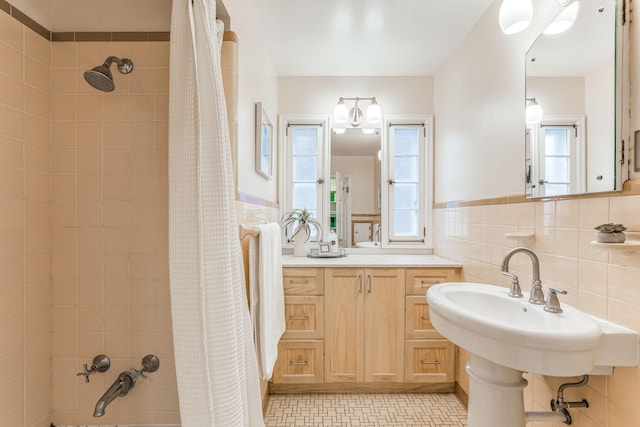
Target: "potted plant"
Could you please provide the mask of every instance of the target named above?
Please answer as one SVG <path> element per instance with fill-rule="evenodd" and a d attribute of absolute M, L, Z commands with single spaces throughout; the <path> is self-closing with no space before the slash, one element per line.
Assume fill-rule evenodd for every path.
<path fill-rule="evenodd" d="M 596 237 L 597 242 L 602 243 L 623 243 L 626 238 L 624 232 L 627 228 L 621 224 L 606 223 L 608 224 L 602 224 L 594 228 L 598 231 Z"/>
<path fill-rule="evenodd" d="M 285 228 L 289 226 L 293 226 L 293 233 L 290 239 L 294 244 L 294 256 L 306 256 L 309 252 L 311 230 L 311 226 L 315 226 L 319 234 L 321 233 L 321 225 L 317 218 L 314 217 L 312 213 L 305 208 L 301 209 L 294 209 L 291 211 L 284 214 L 280 220 L 281 227 Z"/>

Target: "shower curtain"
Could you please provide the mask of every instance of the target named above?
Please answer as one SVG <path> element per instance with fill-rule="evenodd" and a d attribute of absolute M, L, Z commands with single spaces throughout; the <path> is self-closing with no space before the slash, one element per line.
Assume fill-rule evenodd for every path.
<path fill-rule="evenodd" d="M 233 173 L 220 62 L 220 51 L 222 40 L 222 24 L 215 20 L 215 0 L 173 0 L 172 11 L 170 57 L 169 188 L 169 260 L 174 349 L 182 427 L 263 426 L 257 363 L 246 296 L 234 201 Z"/>

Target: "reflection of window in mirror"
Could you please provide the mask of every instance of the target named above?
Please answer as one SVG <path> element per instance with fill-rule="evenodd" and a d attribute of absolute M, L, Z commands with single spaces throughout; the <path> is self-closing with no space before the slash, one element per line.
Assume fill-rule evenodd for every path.
<path fill-rule="evenodd" d="M 584 192 L 587 172 L 585 159 L 586 155 L 584 132 L 584 116 L 566 117 L 547 116 L 541 123 L 529 130 L 533 138 L 530 155 L 531 161 L 531 182 L 534 197 L 546 197 L 580 193 Z"/>

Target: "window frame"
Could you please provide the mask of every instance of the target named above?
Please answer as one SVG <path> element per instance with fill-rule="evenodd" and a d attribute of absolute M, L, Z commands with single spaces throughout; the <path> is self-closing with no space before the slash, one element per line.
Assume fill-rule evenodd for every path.
<path fill-rule="evenodd" d="M 385 115 L 383 124 L 382 147 L 382 184 L 385 189 L 382 193 L 382 206 L 386 206 L 386 211 L 382 218 L 382 248 L 433 248 L 432 214 L 433 194 L 433 115 Z M 420 134 L 422 143 L 419 149 L 419 192 L 423 199 L 419 201 L 418 208 L 419 215 L 418 233 L 415 237 L 397 236 L 390 231 L 393 220 L 391 201 L 393 189 L 389 181 L 392 168 L 391 143 L 391 127 L 420 127 L 424 130 Z"/>
<path fill-rule="evenodd" d="M 279 192 L 282 196 L 280 205 L 280 216 L 292 210 L 293 196 L 293 186 L 289 184 L 293 183 L 293 162 L 292 127 L 314 127 L 318 129 L 318 156 L 317 163 L 318 179 L 323 181 L 317 183 L 317 217 L 322 225 L 322 233 L 326 234 L 329 224 L 329 205 L 328 200 L 330 189 L 330 179 L 325 178 L 329 176 L 327 159 L 329 154 L 329 117 L 325 115 L 304 115 L 282 114 L 279 121 L 279 139 L 285 147 L 279 151 L 281 155 L 279 163 L 282 168 L 280 175 Z M 289 240 L 290 230 L 284 229 L 282 238 L 283 246 L 292 248 L 293 244 Z M 318 240 L 311 240 L 315 243 Z"/>

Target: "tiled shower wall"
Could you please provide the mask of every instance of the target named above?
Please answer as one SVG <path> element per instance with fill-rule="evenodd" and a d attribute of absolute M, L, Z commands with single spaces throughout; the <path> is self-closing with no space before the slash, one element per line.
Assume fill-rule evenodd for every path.
<path fill-rule="evenodd" d="M 97 424 L 92 414 L 97 400 L 122 371 L 139 367 L 143 355 L 156 353 L 161 363 L 158 371 L 141 380 L 125 399 L 117 399 L 109 406 L 99 424 L 174 424 L 179 422 L 178 404 L 172 344 L 168 271 L 168 130 L 169 42 L 53 42 L 52 47 L 51 219 L 52 233 L 52 416 L 55 424 Z M 112 66 L 116 90 L 110 93 L 100 92 L 89 86 L 82 77 L 84 71 L 102 63 L 109 55 L 133 60 L 134 70 L 130 75 L 122 75 Z M 112 365 L 107 373 L 93 375 L 89 384 L 74 375 L 97 354 L 109 355 Z"/>
<path fill-rule="evenodd" d="M 50 314 L 50 259 L 49 206 L 50 166 L 49 160 L 51 47 L 49 42 L 0 11 L 0 426 L 49 426 L 50 401 L 49 388 L 51 375 L 49 326 Z"/>
<path fill-rule="evenodd" d="M 640 231 L 640 196 L 611 196 L 552 201 L 445 208 L 436 209 L 434 215 L 435 245 L 437 254 L 462 263 L 466 281 L 490 283 L 508 286 L 509 280 L 500 274 L 500 265 L 505 253 L 517 246 L 525 246 L 534 250 L 539 257 L 543 287 L 557 286 L 567 290 L 569 294 L 559 299 L 591 314 L 640 331 L 640 253 L 609 252 L 594 248 L 589 244 L 595 237 L 595 226 L 608 222 L 623 223 L 632 231 Z M 640 392 L 640 368 L 615 368 L 613 376 L 592 376 L 588 386 L 580 389 L 570 389 L 564 396 L 571 400 L 588 399 L 590 409 L 571 409 L 577 427 L 626 427 L 640 425 L 640 407 L 637 403 Z M 549 410 L 549 402 L 562 382 L 573 382 L 575 378 L 566 379 L 527 375 L 529 385 L 525 392 L 525 405 L 528 410 Z M 524 289 L 528 290 L 532 273 L 531 260 L 525 255 L 518 254 L 511 260 L 510 269 L 519 276 Z M 459 369 L 459 384 L 468 393 L 468 378 L 463 368 L 470 355 L 461 350 Z M 519 241 L 505 238 L 505 232 L 535 232 L 535 238 Z"/>

